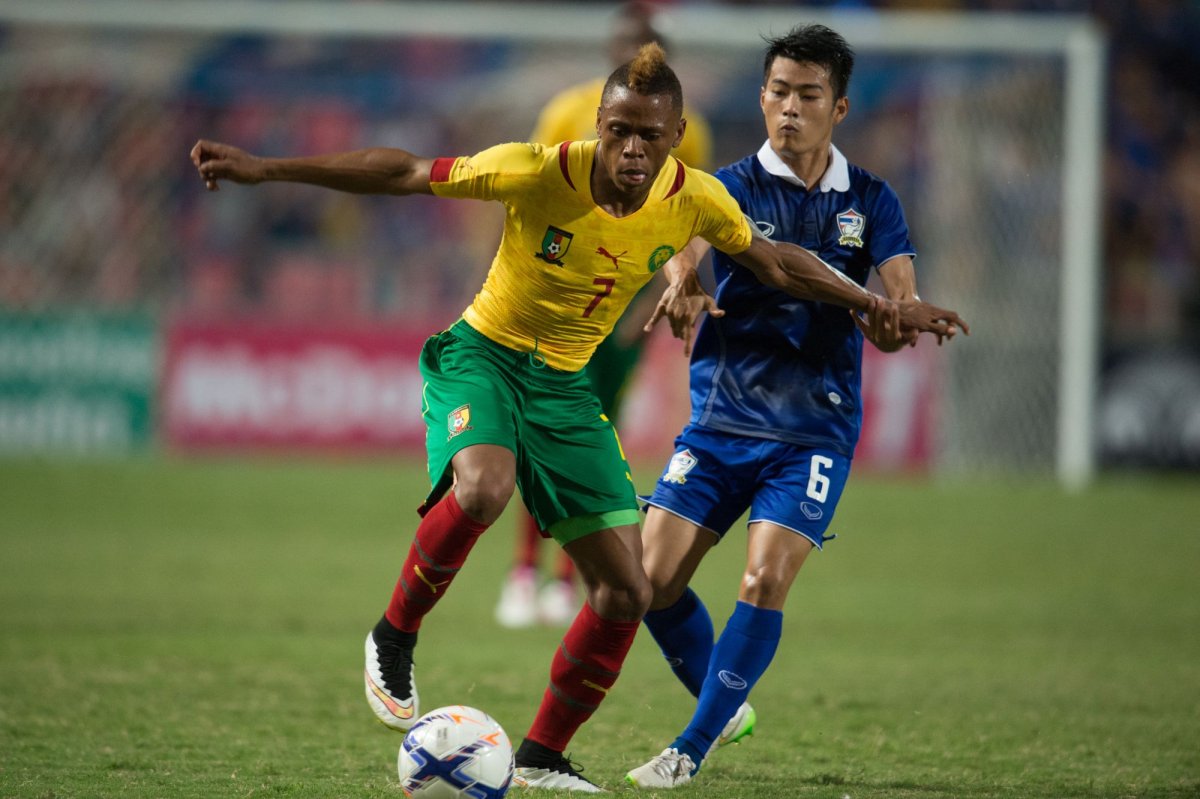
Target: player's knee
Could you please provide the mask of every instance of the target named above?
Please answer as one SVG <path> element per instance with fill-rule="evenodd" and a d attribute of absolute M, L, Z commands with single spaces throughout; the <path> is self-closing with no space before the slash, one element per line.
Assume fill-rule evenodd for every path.
<path fill-rule="evenodd" d="M 454 490 L 457 501 L 462 510 L 473 519 L 482 523 L 491 524 L 499 518 L 515 489 L 515 480 L 513 476 L 492 474 L 467 477 L 460 476 Z"/>
<path fill-rule="evenodd" d="M 791 579 L 778 571 L 765 568 L 747 569 L 743 575 L 739 597 L 743 601 L 758 607 L 777 608 L 782 606 L 791 585 Z"/>
<path fill-rule="evenodd" d="M 653 594 L 653 589 L 644 575 L 632 575 L 626 579 L 605 581 L 589 590 L 589 603 L 601 617 L 614 620 L 629 621 L 640 620 L 649 608 Z"/>
<path fill-rule="evenodd" d="M 688 580 L 674 573 L 662 574 L 664 573 L 650 572 L 648 577 L 652 593 L 649 609 L 660 610 L 673 605 L 681 598 L 688 585 Z"/>

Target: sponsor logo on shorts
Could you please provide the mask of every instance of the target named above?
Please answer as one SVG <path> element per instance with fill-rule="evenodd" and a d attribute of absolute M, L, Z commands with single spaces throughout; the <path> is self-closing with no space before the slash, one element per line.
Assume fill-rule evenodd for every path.
<path fill-rule="evenodd" d="M 837 215 L 837 222 L 840 233 L 838 244 L 861 248 L 864 243 L 862 237 L 866 224 L 865 216 L 859 213 L 852 208 L 848 208 Z"/>
<path fill-rule="evenodd" d="M 775 225 L 769 222 L 759 220 L 755 220 L 754 223 L 758 229 L 765 237 L 769 238 L 773 236 L 776 230 Z"/>
<path fill-rule="evenodd" d="M 686 483 L 686 475 L 693 469 L 698 460 L 687 448 L 674 454 L 669 463 L 664 475 L 660 478 L 662 482 L 681 484 Z"/>
<path fill-rule="evenodd" d="M 683 659 L 675 657 L 666 657 L 665 659 L 669 666 L 673 668 L 676 668 L 683 665 Z"/>
<path fill-rule="evenodd" d="M 472 429 L 470 422 L 470 418 L 471 414 L 470 405 L 467 404 L 455 409 L 448 414 L 447 421 L 447 425 L 449 433 L 447 441 L 458 435 Z"/>
<path fill-rule="evenodd" d="M 818 505 L 803 500 L 800 505 L 801 511 L 808 520 L 813 521 L 820 520 L 823 516 L 823 509 Z"/>
<path fill-rule="evenodd" d="M 723 684 L 728 688 L 732 690 L 743 690 L 748 687 L 748 683 L 737 674 L 727 670 L 719 670 L 718 677 Z"/>

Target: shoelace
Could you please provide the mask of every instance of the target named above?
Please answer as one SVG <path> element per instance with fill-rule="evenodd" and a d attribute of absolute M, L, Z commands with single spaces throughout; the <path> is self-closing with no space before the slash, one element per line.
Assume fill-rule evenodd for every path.
<path fill-rule="evenodd" d="M 410 697 L 410 677 L 412 666 L 412 651 L 392 641 L 377 642 L 377 654 L 381 671 L 386 686 L 399 700 L 404 700 Z M 402 684 L 396 684 L 393 678 L 399 676 L 402 680 Z"/>
<path fill-rule="evenodd" d="M 551 770 L 558 771 L 564 771 L 569 774 L 584 779 L 581 774 L 584 768 L 570 759 L 570 754 L 566 754 L 561 756 L 558 762 L 548 768 Z"/>
<path fill-rule="evenodd" d="M 694 768 L 693 764 L 689 755 L 669 750 L 655 758 L 652 768 L 657 775 L 665 779 L 673 779 L 685 775 L 689 775 Z"/>

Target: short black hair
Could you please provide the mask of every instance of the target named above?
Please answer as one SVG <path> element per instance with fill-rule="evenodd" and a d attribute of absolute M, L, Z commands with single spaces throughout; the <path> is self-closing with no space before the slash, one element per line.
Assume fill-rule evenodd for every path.
<path fill-rule="evenodd" d="M 784 57 L 800 63 L 810 63 L 826 68 L 830 74 L 830 83 L 837 100 L 846 95 L 855 60 L 854 51 L 843 37 L 834 30 L 818 24 L 796 26 L 786 35 L 775 38 L 763 37 L 768 45 L 764 60 L 764 86 L 768 78 L 773 63 L 777 57 Z"/>
<path fill-rule="evenodd" d="M 637 57 L 631 61 L 617 68 L 608 78 L 602 93 L 602 102 L 607 100 L 617 86 L 625 87 L 644 96 L 660 94 L 669 94 L 674 109 L 681 112 L 683 107 L 682 87 L 675 73 L 666 62 L 664 50 L 656 43 L 650 43 L 642 46 Z"/>

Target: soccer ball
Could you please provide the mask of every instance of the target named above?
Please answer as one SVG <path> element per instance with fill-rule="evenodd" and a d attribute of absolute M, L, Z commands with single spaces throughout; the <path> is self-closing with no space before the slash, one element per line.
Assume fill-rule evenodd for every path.
<path fill-rule="evenodd" d="M 408 732 L 400 748 L 398 759 L 398 774 L 404 795 L 413 799 L 499 799 L 507 793 L 513 774 L 514 766 L 512 745 L 500 724 L 484 712 L 474 708 L 458 705 L 439 708 L 420 717 Z"/>

